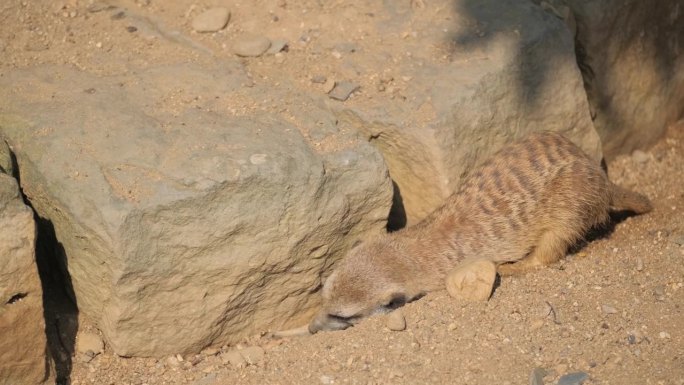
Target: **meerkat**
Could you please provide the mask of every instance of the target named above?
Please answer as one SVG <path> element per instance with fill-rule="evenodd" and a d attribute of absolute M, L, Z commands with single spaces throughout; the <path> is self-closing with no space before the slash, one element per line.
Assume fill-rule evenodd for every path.
<path fill-rule="evenodd" d="M 556 262 L 565 255 L 569 247 L 581 239 L 590 229 L 607 221 L 611 211 L 630 211 L 639 215 L 653 208 L 647 198 L 611 183 L 603 169 L 571 141 L 557 133 L 546 132 L 533 134 L 500 150 L 469 176 L 460 189 L 448 198 L 442 207 L 414 226 L 390 233 L 352 248 L 322 286 L 323 308 L 308 326 L 309 332 L 345 329 L 370 314 L 389 311 L 428 292 L 445 288 L 445 277 L 465 260 L 477 259 L 482 266 L 493 265 L 501 275 L 521 273 Z M 477 279 L 458 272 L 451 280 Z M 494 281 L 495 272 L 490 268 L 486 280 Z"/>

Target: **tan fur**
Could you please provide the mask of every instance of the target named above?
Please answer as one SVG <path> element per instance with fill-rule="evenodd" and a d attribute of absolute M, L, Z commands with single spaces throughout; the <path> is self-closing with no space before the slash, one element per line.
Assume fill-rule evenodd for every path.
<path fill-rule="evenodd" d="M 324 308 L 309 326 L 310 331 L 341 329 L 372 313 L 393 308 L 432 290 L 443 289 L 445 276 L 465 258 L 479 258 L 495 262 L 500 274 L 514 274 L 555 262 L 563 257 L 569 246 L 581 239 L 591 228 L 608 220 L 610 210 L 629 210 L 639 213 L 650 211 L 651 205 L 647 198 L 611 184 L 602 168 L 562 135 L 552 133 L 537 133 L 502 149 L 471 175 L 460 190 L 447 199 L 444 205 L 419 224 L 360 245 L 352 250 L 326 281 L 323 288 Z"/>

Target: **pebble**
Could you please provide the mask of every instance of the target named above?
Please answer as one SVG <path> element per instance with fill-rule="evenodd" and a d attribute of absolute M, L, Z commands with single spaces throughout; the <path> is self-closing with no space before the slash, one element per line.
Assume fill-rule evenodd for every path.
<path fill-rule="evenodd" d="M 271 44 L 266 53 L 271 54 L 276 54 L 287 50 L 288 44 L 287 40 L 280 39 L 276 39 L 271 41 Z"/>
<path fill-rule="evenodd" d="M 325 93 L 329 93 L 335 88 L 336 84 L 336 82 L 332 79 L 327 79 L 327 80 L 323 82 L 323 90 Z"/>
<path fill-rule="evenodd" d="M 580 385 L 589 378 L 588 374 L 584 372 L 576 372 L 561 376 L 556 385 Z"/>
<path fill-rule="evenodd" d="M 320 379 L 321 384 L 328 385 L 334 383 L 334 379 L 330 376 L 326 375 L 321 375 L 319 379 Z"/>
<path fill-rule="evenodd" d="M 403 313 L 399 308 L 390 313 L 387 318 L 386 325 L 390 330 L 395 331 L 402 331 L 406 329 L 406 321 L 405 317 Z"/>
<path fill-rule="evenodd" d="M 204 349 L 202 352 L 203 355 L 208 357 L 209 356 L 214 356 L 216 355 L 221 351 L 217 348 L 206 348 L 208 349 Z"/>
<path fill-rule="evenodd" d="M 606 314 L 615 314 L 619 311 L 613 307 L 605 304 L 601 306 L 602 311 Z"/>
<path fill-rule="evenodd" d="M 662 331 L 659 333 L 659 337 L 662 339 L 670 339 L 671 337 L 671 336 L 668 332 Z"/>
<path fill-rule="evenodd" d="M 177 367 L 181 364 L 180 363 L 175 356 L 169 356 L 166 360 L 166 364 L 171 367 Z"/>
<path fill-rule="evenodd" d="M 253 365 L 257 365 L 264 361 L 265 353 L 264 349 L 259 346 L 251 346 L 239 351 L 242 356 L 243 356 L 247 363 Z"/>
<path fill-rule="evenodd" d="M 226 363 L 230 363 L 234 368 L 239 368 L 247 366 L 247 362 L 240 352 L 236 350 L 232 350 L 227 352 L 220 355 L 222 362 Z"/>
<path fill-rule="evenodd" d="M 263 36 L 259 36 L 245 35 L 240 38 L 234 43 L 233 48 L 233 52 L 237 55 L 243 57 L 256 57 L 260 56 L 266 52 L 270 47 L 272 43 L 269 39 Z"/>
<path fill-rule="evenodd" d="M 639 271 L 643 271 L 644 267 L 644 265 L 643 261 L 641 257 L 638 257 L 636 263 L 636 270 Z"/>
<path fill-rule="evenodd" d="M 352 93 L 359 89 L 359 85 L 348 81 L 343 81 L 336 84 L 328 94 L 330 98 L 341 101 L 346 101 Z"/>
<path fill-rule="evenodd" d="M 483 259 L 471 259 L 463 261 L 447 275 L 446 282 L 447 291 L 450 296 L 459 300 L 472 301 L 485 301 L 490 297 L 496 278 L 496 266 L 493 262 Z"/>
<path fill-rule="evenodd" d="M 79 353 L 86 353 L 90 351 L 96 355 L 102 353 L 104 349 L 104 343 L 100 336 L 94 333 L 82 333 L 78 335 L 76 343 L 76 351 Z"/>
<path fill-rule="evenodd" d="M 546 375 L 547 373 L 545 369 L 537 367 L 537 368 L 533 369 L 529 377 L 529 384 L 532 385 L 544 385 L 544 383 L 543 379 Z"/>
<path fill-rule="evenodd" d="M 640 163 L 645 163 L 650 160 L 650 156 L 646 153 L 640 150 L 636 150 L 632 153 L 632 157 L 635 162 Z"/>
<path fill-rule="evenodd" d="M 222 7 L 216 7 L 207 10 L 194 18 L 192 22 L 192 28 L 198 32 L 216 32 L 226 27 L 231 15 L 229 9 Z"/>

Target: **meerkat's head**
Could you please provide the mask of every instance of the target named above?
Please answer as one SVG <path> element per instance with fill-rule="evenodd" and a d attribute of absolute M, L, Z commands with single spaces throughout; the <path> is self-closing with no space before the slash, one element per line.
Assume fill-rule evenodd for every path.
<path fill-rule="evenodd" d="M 320 312 L 312 321 L 309 326 L 309 332 L 314 333 L 320 331 L 341 330 L 353 325 L 362 318 L 373 314 L 387 312 L 401 306 L 419 295 L 411 289 L 409 270 L 402 261 L 402 257 L 392 242 L 383 239 L 374 242 L 362 244 L 352 249 L 346 257 L 324 283 L 322 290 L 323 306 Z"/>

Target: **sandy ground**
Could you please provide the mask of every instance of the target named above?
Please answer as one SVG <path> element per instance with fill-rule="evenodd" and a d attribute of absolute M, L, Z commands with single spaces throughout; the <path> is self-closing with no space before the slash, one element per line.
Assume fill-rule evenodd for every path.
<path fill-rule="evenodd" d="M 581 371 L 589 377 L 583 384 L 640 384 L 684 385 L 684 187 L 684 124 L 678 125 L 655 148 L 613 160 L 608 166 L 611 180 L 645 194 L 653 200 L 656 209 L 648 215 L 627 218 L 601 233 L 557 265 L 519 277 L 504 278 L 487 303 L 459 303 L 440 291 L 402 308 L 408 324 L 405 331 L 389 331 L 384 316 L 373 317 L 346 331 L 319 334 L 309 337 L 275 340 L 265 333 L 237 345 L 210 349 L 196 356 L 153 359 L 117 357 L 108 350 L 88 361 L 76 355 L 63 383 L 77 384 L 196 384 L 527 384 L 535 367 L 545 369 L 544 384 L 556 384 L 561 376 Z M 353 6 L 341 1 L 265 1 L 229 2 L 232 13 L 228 28 L 218 33 L 199 34 L 191 30 L 191 20 L 201 11 L 220 2 L 127 0 L 93 3 L 89 1 L 29 1 L 5 0 L 0 5 L 0 72 L 35 65 L 69 64 L 96 73 L 109 74 L 157 64 L 185 61 L 208 65 L 222 59 L 234 59 L 230 44 L 252 30 L 289 41 L 288 51 L 255 59 L 241 59 L 255 81 L 266 82 L 285 74 L 299 86 L 314 92 L 326 92 L 321 76 L 332 79 L 354 78 L 362 88 L 348 103 L 382 103 L 382 98 L 407 97 L 410 80 L 394 75 L 386 68 L 359 71 L 376 63 L 373 47 L 395 43 L 379 39 L 368 21 L 380 16 L 381 3 L 361 2 Z M 419 22 L 425 23 L 445 10 L 431 8 L 428 1 L 405 1 L 409 8 L 423 11 Z M 87 319 L 78 320 L 80 331 L 96 331 Z M 401 38 L 410 40 L 415 26 L 408 24 Z M 440 47 L 426 47 L 425 55 L 439 55 Z M 235 351 L 244 352 L 248 362 L 239 362 Z M 406 54 L 397 46 L 397 57 Z M 342 44 L 357 41 L 358 47 Z M 346 60 L 354 50 L 354 61 Z"/>

